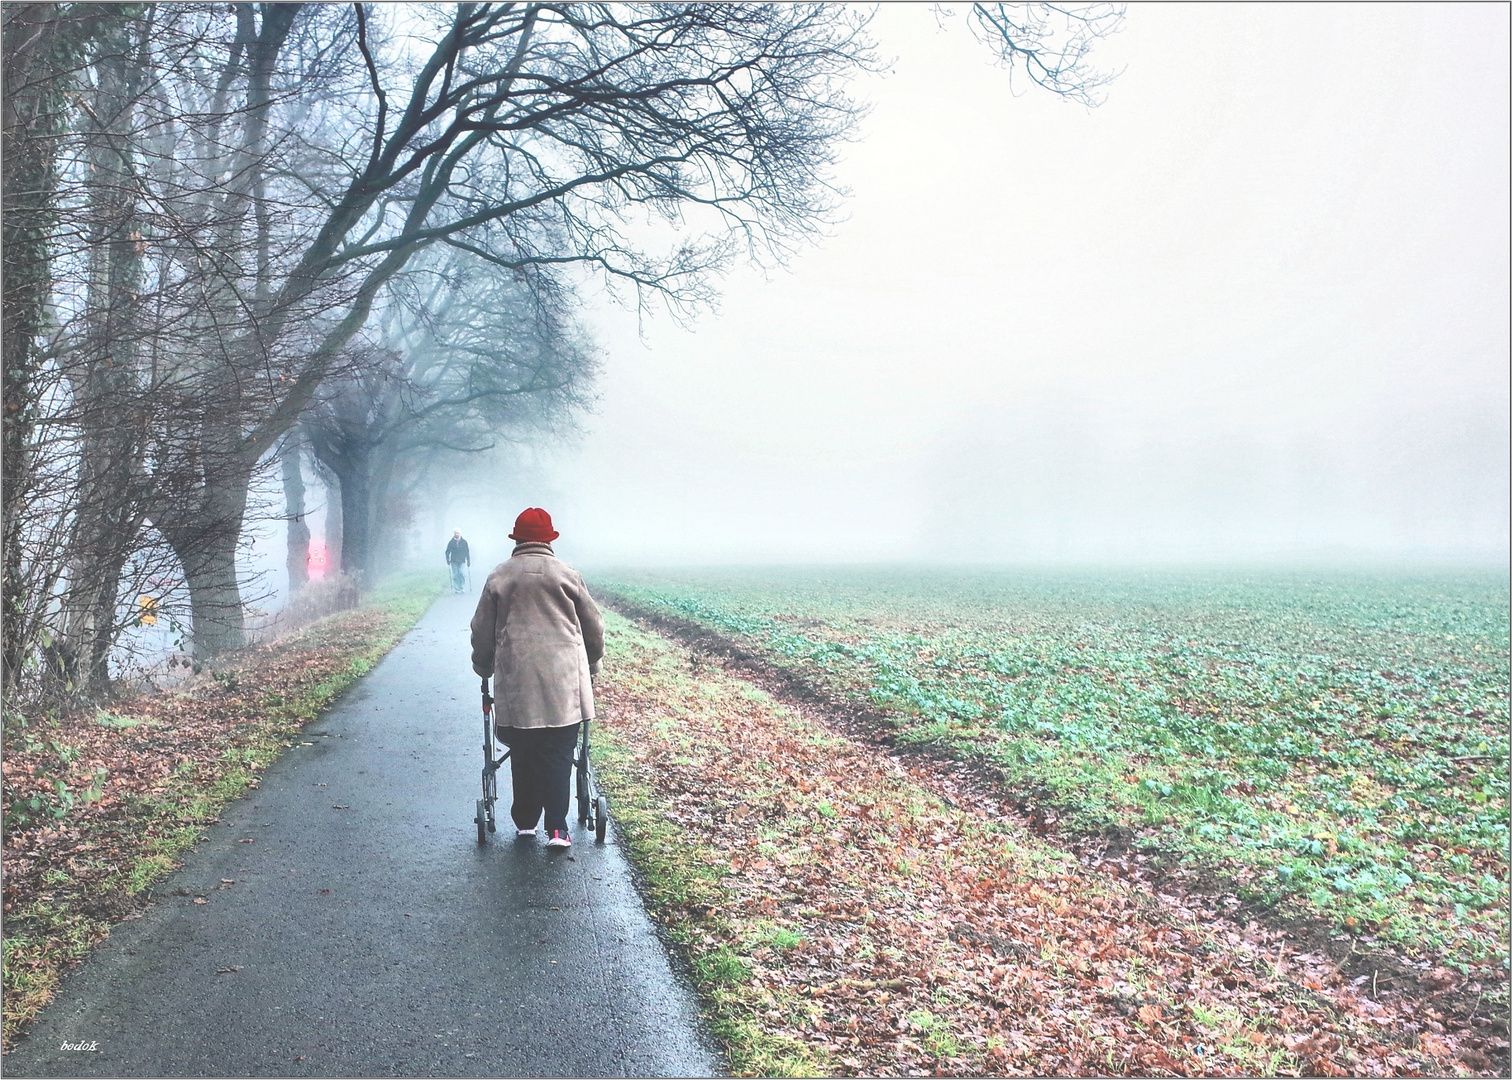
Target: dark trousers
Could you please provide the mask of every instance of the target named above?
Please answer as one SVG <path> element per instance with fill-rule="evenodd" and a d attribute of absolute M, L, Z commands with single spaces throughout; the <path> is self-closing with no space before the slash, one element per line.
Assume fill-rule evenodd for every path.
<path fill-rule="evenodd" d="M 511 816 L 517 828 L 528 829 L 536 827 L 544 810 L 546 831 L 559 830 L 568 831 L 567 816 L 569 807 L 572 762 L 581 724 L 547 728 L 497 727 L 496 732 L 501 742 L 510 748 L 513 790 Z"/>

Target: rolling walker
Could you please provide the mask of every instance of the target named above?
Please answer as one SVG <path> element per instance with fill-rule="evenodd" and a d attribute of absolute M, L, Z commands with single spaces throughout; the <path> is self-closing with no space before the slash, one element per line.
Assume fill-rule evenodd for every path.
<path fill-rule="evenodd" d="M 478 843 L 485 843 L 489 833 L 496 832 L 497 772 L 512 753 L 507 746 L 497 758 L 493 720 L 494 700 L 489 691 L 489 680 L 485 677 L 481 682 L 482 708 L 484 732 L 484 764 L 482 772 L 482 797 L 477 800 L 475 820 Z M 574 749 L 573 771 L 576 778 L 576 795 L 579 824 L 589 826 L 599 844 L 605 842 L 607 826 L 607 798 L 598 792 L 590 761 L 589 721 L 581 721 L 582 738 Z"/>

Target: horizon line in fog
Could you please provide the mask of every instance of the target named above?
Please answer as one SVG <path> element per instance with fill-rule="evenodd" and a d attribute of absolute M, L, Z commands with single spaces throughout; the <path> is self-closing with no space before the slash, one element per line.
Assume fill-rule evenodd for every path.
<path fill-rule="evenodd" d="M 993 569 L 1018 570 L 1077 570 L 1287 572 L 1296 571 L 1352 573 L 1393 572 L 1398 573 L 1487 572 L 1498 571 L 1507 576 L 1512 565 L 1508 558 L 1427 558 L 1415 556 L 1354 558 L 1324 556 L 1287 559 L 1091 559 L 938 559 L 912 558 L 773 561 L 757 559 L 720 561 L 574 561 L 573 566 L 593 576 L 623 571 L 675 571 L 681 573 L 728 570 L 764 570 L 893 569 L 947 571 Z"/>

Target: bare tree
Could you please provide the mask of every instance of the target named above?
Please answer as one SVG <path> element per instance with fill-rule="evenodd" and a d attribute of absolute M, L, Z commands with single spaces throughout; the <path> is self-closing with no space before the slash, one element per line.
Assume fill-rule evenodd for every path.
<path fill-rule="evenodd" d="M 8 681 L 51 620 L 56 669 L 97 689 L 108 679 L 110 645 L 131 618 L 131 582 L 171 550 L 192 606 L 195 652 L 210 654 L 244 641 L 237 554 L 254 479 L 279 461 L 274 449 L 303 416 L 328 433 L 316 471 L 338 461 L 342 496 L 328 513 L 348 518 L 346 563 L 370 572 L 381 507 L 424 473 L 572 409 L 592 376 L 590 354 L 566 318 L 572 282 L 596 273 L 636 304 L 659 298 L 680 315 L 711 300 L 715 275 L 737 256 L 778 263 L 829 220 L 841 194 L 829 179 L 835 153 L 860 115 L 844 84 L 871 56 L 864 13 L 840 5 L 464 3 L 449 7 L 241 3 L 235 5 L 10 5 L 5 8 L 6 327 L 5 660 Z M 1091 102 L 1105 80 L 1084 65 L 1090 44 L 1116 27 L 1123 9 L 977 4 L 971 24 L 1007 64 L 1056 93 Z M 442 250 L 492 270 L 471 280 L 500 290 L 491 325 L 448 319 L 479 304 L 454 288 L 426 293 L 425 279 L 444 277 Z M 284 454 L 290 497 L 299 500 L 298 457 Z M 364 333 L 375 311 L 386 325 Z"/>
<path fill-rule="evenodd" d="M 7 678 L 11 679 L 40 641 L 62 687 L 99 693 L 108 686 L 110 647 L 138 615 L 130 581 L 146 573 L 162 593 L 164 530 L 146 525 L 151 495 L 186 489 L 223 466 L 217 447 L 174 447 L 171 424 L 184 415 L 224 415 L 215 380 L 181 359 L 197 354 L 196 317 L 212 309 L 206 302 L 215 273 L 173 273 L 174 261 L 207 264 L 195 230 L 219 229 L 238 212 L 223 176 L 185 185 L 196 161 L 216 158 L 229 104 L 213 91 L 232 82 L 237 50 L 220 69 L 202 62 L 217 25 L 206 9 L 184 5 L 35 5 L 29 23 L 7 6 L 7 146 L 45 142 L 47 159 L 24 173 L 25 153 L 6 156 L 7 390 L 6 530 Z M 240 524 L 208 519 L 172 538 L 180 571 L 211 541 L 234 548 Z M 46 31 L 72 66 L 31 64 L 54 73 L 31 89 L 14 85 L 27 63 L 9 63 Z M 54 106 L 45 141 L 28 135 L 16 102 L 45 91 Z M 29 274 L 35 285 L 28 294 L 13 288 Z M 211 105 L 208 111 L 185 107 L 198 99 Z M 199 95 L 208 69 L 213 86 Z"/>
<path fill-rule="evenodd" d="M 3 261 L 3 332 L 0 337 L 0 368 L 3 372 L 3 512 L 3 586 L 2 648 L 0 653 L 4 690 L 13 693 L 42 628 L 47 605 L 61 568 L 62 542 L 56 531 L 59 492 L 48 489 L 43 465 L 52 448 L 38 442 L 37 420 L 40 403 L 54 391 L 57 380 L 45 370 L 44 350 L 56 219 L 58 145 L 67 125 L 67 96 L 77 74 L 81 54 L 95 30 L 94 12 L 50 4 L 6 4 L 0 11 L 3 42 L 3 91 L 0 95 L 0 112 L 3 116 L 3 239 L 0 244 Z"/>
<path fill-rule="evenodd" d="M 80 121 L 85 170 L 82 178 L 85 288 L 76 349 L 67 368 L 73 419 L 79 431 L 77 499 L 67 549 L 67 589 L 50 653 L 62 678 L 95 693 L 108 688 L 108 656 L 117 632 L 117 600 L 122 570 L 139 539 L 144 513 L 135 492 L 148 417 L 138 375 L 139 322 L 137 309 L 143 284 L 136 211 L 138 193 L 132 131 L 133 105 L 147 71 L 138 53 L 144 42 L 140 20 L 111 13 L 101 19 L 91 60 L 97 83 Z"/>
<path fill-rule="evenodd" d="M 28 481 L 52 492 L 43 502 L 52 520 L 27 522 L 25 514 L 6 517 L 33 536 L 22 542 L 29 581 L 20 603 L 29 605 L 52 669 L 64 688 L 100 693 L 109 685 L 109 650 L 137 614 L 122 595 L 127 568 L 155 564 L 165 536 L 146 525 L 147 494 L 163 485 L 165 459 L 154 455 L 153 431 L 167 408 L 180 408 L 199 393 L 165 357 L 176 353 L 175 334 L 183 341 L 182 305 L 175 305 L 171 279 L 148 257 L 164 230 L 160 199 L 162 181 L 174 171 L 172 134 L 162 123 L 161 86 L 193 67 L 204 29 L 175 6 L 87 5 L 87 32 L 79 32 L 61 101 L 68 104 L 54 131 L 45 285 L 46 335 L 31 337 L 32 407 L 23 428 Z M 204 536 L 177 545 L 179 562 Z M 49 551 L 58 568 L 43 573 Z"/>
<path fill-rule="evenodd" d="M 360 580 L 381 573 L 388 540 L 404 517 L 406 488 L 508 440 L 550 432 L 584 404 L 597 366 L 585 337 L 570 318 L 573 296 L 540 267 L 508 273 L 465 256 L 408 277 L 374 332 L 385 347 L 357 372 L 326 381 L 304 423 L 311 446 L 320 461 L 339 476 L 343 507 L 342 569 Z"/>
<path fill-rule="evenodd" d="M 824 176 L 856 113 L 840 82 L 866 55 L 862 20 L 847 9 L 818 5 L 783 6 L 462 4 L 435 26 L 433 48 L 379 61 L 385 42 L 360 4 L 349 29 L 322 12 L 327 39 L 296 34 L 302 11 L 270 4 L 238 20 L 237 40 L 244 48 L 238 146 L 215 228 L 200 229 L 195 272 L 201 294 L 236 300 L 206 305 L 217 322 L 200 335 L 200 403 L 179 410 L 162 445 L 176 477 L 199 460 L 224 468 L 189 485 L 154 491 L 148 515 L 176 547 L 183 535 L 203 546 L 183 555 L 196 610 L 195 646 L 211 652 L 242 641 L 233 549 L 251 476 L 269 449 L 352 353 L 347 349 L 387 285 L 418 251 L 445 243 L 505 269 L 582 264 L 684 308 L 709 298 L 710 277 L 737 248 L 781 258 L 796 238 L 817 228 L 836 199 Z M 633 208 L 651 209 L 678 234 L 660 253 L 630 237 L 622 223 Z M 366 85 L 353 86 L 339 62 L 344 42 L 362 56 Z M 315 56 L 325 96 L 313 106 L 308 61 L 297 70 L 282 58 Z M 297 242 L 277 243 L 278 215 L 297 226 Z"/>

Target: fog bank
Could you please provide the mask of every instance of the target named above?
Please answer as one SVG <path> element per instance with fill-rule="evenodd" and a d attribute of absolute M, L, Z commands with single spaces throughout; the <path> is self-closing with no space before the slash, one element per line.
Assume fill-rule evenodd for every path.
<path fill-rule="evenodd" d="M 876 30 L 896 69 L 861 88 L 875 106 L 839 177 L 853 190 L 849 220 L 786 271 L 733 273 L 720 314 L 686 328 L 601 305 L 595 323 L 607 356 L 599 407 L 578 443 L 549 451 L 539 466 L 499 477 L 502 503 L 548 505 L 580 557 L 599 562 L 756 560 L 1326 558 L 1505 559 L 1508 539 L 1508 9 L 1500 6 L 1135 6 L 1102 59 L 1125 69 L 1102 108 L 1090 112 L 1035 91 L 1016 96 L 957 19 L 940 31 L 925 7 L 884 6 Z"/>

